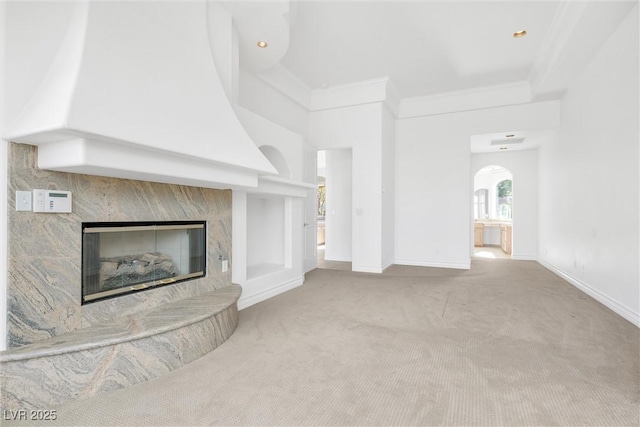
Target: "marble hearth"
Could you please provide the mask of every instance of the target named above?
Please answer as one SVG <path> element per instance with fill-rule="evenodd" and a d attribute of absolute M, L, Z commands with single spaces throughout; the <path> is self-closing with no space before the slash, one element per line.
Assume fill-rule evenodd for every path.
<path fill-rule="evenodd" d="M 216 348 L 230 337 L 238 323 L 237 301 L 241 293 L 241 286 L 233 285 L 209 293 L 171 303 L 99 325 L 72 332 L 43 341 L 0 353 L 0 384 L 2 391 L 0 406 L 5 410 L 26 410 L 48 408 L 69 401 L 129 386 L 152 379 L 186 365 Z"/>

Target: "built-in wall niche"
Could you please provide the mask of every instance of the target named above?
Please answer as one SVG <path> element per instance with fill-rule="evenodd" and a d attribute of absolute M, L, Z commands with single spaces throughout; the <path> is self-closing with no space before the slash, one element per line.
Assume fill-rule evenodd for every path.
<path fill-rule="evenodd" d="M 291 243 L 291 198 L 282 196 L 255 194 L 248 194 L 247 199 L 247 279 L 252 279 L 270 274 L 291 267 L 291 255 L 290 251 Z"/>

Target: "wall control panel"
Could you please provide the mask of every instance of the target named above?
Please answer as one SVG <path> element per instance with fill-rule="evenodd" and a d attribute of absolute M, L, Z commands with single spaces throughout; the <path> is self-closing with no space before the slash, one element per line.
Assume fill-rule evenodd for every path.
<path fill-rule="evenodd" d="M 68 213 L 72 212 L 72 194 L 70 191 L 50 190 L 35 189 L 33 192 L 33 212 L 50 213 Z"/>

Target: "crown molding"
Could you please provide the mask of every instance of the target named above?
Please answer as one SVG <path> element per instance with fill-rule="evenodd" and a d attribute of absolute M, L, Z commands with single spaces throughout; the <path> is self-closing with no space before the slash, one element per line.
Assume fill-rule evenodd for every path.
<path fill-rule="evenodd" d="M 482 87 L 459 91 L 455 91 L 426 96 L 401 99 L 399 106 L 398 118 L 407 118 L 440 114 L 503 106 L 530 102 L 532 98 L 529 82 L 523 81 L 508 84 Z"/>
<path fill-rule="evenodd" d="M 387 105 L 393 114 L 396 119 L 399 115 L 399 108 L 401 100 L 401 97 L 395 85 L 391 79 L 388 80 L 386 87 L 386 95 L 385 99 Z"/>
<path fill-rule="evenodd" d="M 532 98 L 531 88 L 528 82 L 524 81 L 500 85 L 482 87 L 425 96 L 406 98 L 401 98 L 392 80 L 388 77 L 378 78 L 334 86 L 323 89 L 311 89 L 286 68 L 278 64 L 268 71 L 254 75 L 270 86 L 310 112 L 326 110 L 379 102 L 385 103 L 396 118 L 407 118 L 464 111 L 530 102 Z"/>
<path fill-rule="evenodd" d="M 325 89 L 320 89 L 312 90 L 311 95 L 311 100 L 310 111 L 317 111 L 385 101 L 387 92 L 388 77 L 384 77 L 345 84 L 333 86 Z"/>
<path fill-rule="evenodd" d="M 254 74 L 258 78 L 279 92 L 288 97 L 294 102 L 308 110 L 310 110 L 312 90 L 296 76 L 280 64 L 277 64 L 268 70 Z"/>
<path fill-rule="evenodd" d="M 527 80 L 531 86 L 532 96 L 538 95 L 541 91 L 544 83 L 557 63 L 570 40 L 573 32 L 582 17 L 587 6 L 586 2 L 582 1 L 568 0 L 561 0 L 550 27 L 534 61 L 534 63 Z"/>
<path fill-rule="evenodd" d="M 397 117 L 399 105 L 401 100 L 397 90 L 391 80 L 387 77 L 371 79 L 340 85 L 333 86 L 323 89 L 312 89 L 308 86 L 282 65 L 278 64 L 265 72 L 253 74 L 259 79 L 274 89 L 287 97 L 310 112 L 358 105 L 377 102 L 386 102 L 393 114 Z"/>

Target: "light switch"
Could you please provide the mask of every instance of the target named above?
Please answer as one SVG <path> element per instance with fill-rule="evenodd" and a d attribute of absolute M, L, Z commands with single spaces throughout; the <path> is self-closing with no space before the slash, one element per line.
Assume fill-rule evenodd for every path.
<path fill-rule="evenodd" d="M 32 211 L 32 196 L 31 191 L 16 191 L 16 196 L 15 203 L 16 211 Z"/>
<path fill-rule="evenodd" d="M 222 263 L 222 272 L 227 272 L 228 270 L 228 260 L 223 260 Z"/>

